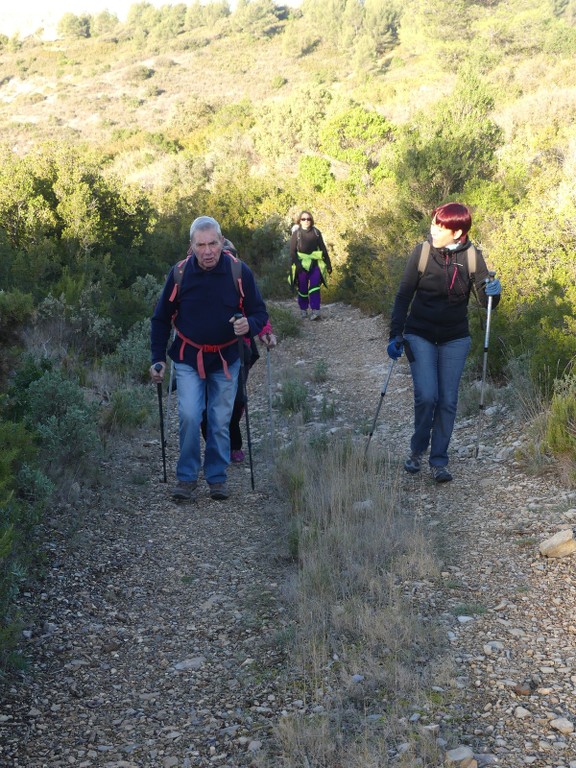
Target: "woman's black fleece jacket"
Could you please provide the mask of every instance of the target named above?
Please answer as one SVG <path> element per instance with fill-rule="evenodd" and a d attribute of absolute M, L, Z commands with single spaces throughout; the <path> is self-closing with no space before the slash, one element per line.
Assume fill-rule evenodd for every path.
<path fill-rule="evenodd" d="M 488 299 L 484 290 L 488 269 L 481 252 L 477 249 L 475 276 L 469 277 L 466 251 L 472 243 L 467 240 L 454 249 L 437 249 L 430 243 L 430 252 L 424 273 L 419 275 L 418 268 L 422 245 L 418 244 L 408 259 L 393 306 L 390 327 L 390 339 L 401 337 L 406 333 L 420 336 L 433 343 L 441 343 L 469 336 L 468 313 L 468 304 L 473 281 L 480 303 L 486 308 Z M 498 304 L 500 296 L 493 296 L 493 308 Z"/>

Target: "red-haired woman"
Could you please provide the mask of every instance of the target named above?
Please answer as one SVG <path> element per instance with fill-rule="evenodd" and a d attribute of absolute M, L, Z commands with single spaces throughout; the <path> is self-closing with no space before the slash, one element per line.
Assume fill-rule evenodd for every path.
<path fill-rule="evenodd" d="M 463 204 L 452 202 L 437 207 L 433 212 L 429 238 L 429 255 L 424 266 L 421 262 L 423 243 L 417 245 L 408 260 L 394 303 L 390 326 L 390 340 L 386 351 L 392 359 L 400 358 L 405 345 L 411 371 L 414 390 L 414 432 L 411 439 L 409 456 L 404 465 L 406 472 L 417 473 L 421 468 L 423 457 L 430 446 L 429 463 L 433 479 L 439 483 L 453 480 L 448 468 L 448 450 L 456 415 L 459 384 L 471 343 L 468 321 L 468 303 L 473 284 L 482 306 L 487 306 L 488 296 L 493 296 L 493 307 L 498 303 L 501 291 L 500 280 L 491 278 L 481 252 L 475 248 L 475 258 L 470 249 L 474 248 L 468 237 L 472 221 L 469 209 Z"/>
<path fill-rule="evenodd" d="M 298 292 L 298 304 L 303 318 L 307 317 L 310 307 L 310 320 L 320 320 L 320 286 L 325 283 L 325 272 L 331 275 L 332 269 L 330 259 L 321 233 L 314 225 L 313 215 L 308 211 L 302 211 L 297 220 L 297 225 L 293 229 L 290 242 L 290 254 L 292 263 L 295 268 L 295 281 Z"/>

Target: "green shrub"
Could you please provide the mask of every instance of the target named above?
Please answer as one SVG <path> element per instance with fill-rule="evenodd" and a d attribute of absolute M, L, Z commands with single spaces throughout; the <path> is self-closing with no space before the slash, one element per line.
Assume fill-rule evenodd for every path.
<path fill-rule="evenodd" d="M 115 390 L 112 395 L 110 405 L 103 411 L 102 425 L 107 433 L 116 433 L 130 431 L 146 423 L 152 412 L 152 400 L 149 389 L 141 387 L 129 387 Z"/>
<path fill-rule="evenodd" d="M 312 414 L 310 405 L 308 401 L 308 389 L 304 383 L 295 379 L 289 379 L 283 382 L 280 394 L 275 397 L 275 404 L 282 412 L 292 414 L 302 414 L 302 417 L 305 422 L 310 420 Z"/>
<path fill-rule="evenodd" d="M 154 70 L 144 65 L 135 65 L 127 74 L 127 79 L 135 83 L 144 81 L 150 79 L 154 74 Z"/>
<path fill-rule="evenodd" d="M 33 435 L 24 424 L 0 419 L 0 444 L 3 448 L 0 452 L 0 498 L 15 488 L 14 476 L 20 465 L 33 459 L 36 452 Z"/>
<path fill-rule="evenodd" d="M 52 362 L 46 358 L 38 359 L 31 355 L 27 355 L 22 360 L 11 381 L 7 394 L 8 398 L 8 402 L 5 410 L 9 418 L 20 420 L 24 418 L 28 404 L 27 395 L 28 388 L 32 382 L 36 381 L 42 377 L 44 373 L 52 369 Z"/>
<path fill-rule="evenodd" d="M 566 457 L 572 462 L 576 462 L 576 377 L 572 376 L 564 380 L 557 381 L 555 389 L 550 405 L 546 428 L 545 439 L 547 444 L 554 455 Z"/>
<path fill-rule="evenodd" d="M 26 462 L 33 460 L 36 453 L 32 435 L 22 423 L 0 421 L 0 442 L 2 449 L 0 456 L 0 673 L 19 666 L 21 661 L 16 649 L 20 629 L 15 606 L 15 600 L 22 582 L 26 577 L 30 565 L 37 557 L 33 537 L 43 509 L 51 495 L 53 487 L 43 474 Z"/>
<path fill-rule="evenodd" d="M 125 336 L 121 339 L 113 353 L 105 357 L 103 363 L 106 368 L 112 371 L 120 378 L 124 377 L 128 380 L 145 382 L 149 380 L 150 354 L 150 343 L 149 339 L 150 329 L 150 322 L 148 318 L 135 324 Z"/>
<path fill-rule="evenodd" d="M 269 304 L 267 307 L 272 327 L 276 336 L 280 339 L 292 337 L 299 337 L 301 334 L 301 323 L 298 317 L 291 310 L 275 305 Z"/>
<path fill-rule="evenodd" d="M 4 345 L 13 342 L 17 336 L 18 331 L 31 317 L 33 310 L 33 303 L 32 296 L 17 290 L 6 292 L 0 289 L 0 344 Z"/>
<path fill-rule="evenodd" d="M 94 469 L 94 460 L 100 453 L 100 443 L 98 435 L 98 407 L 93 403 L 88 403 L 81 388 L 78 384 L 66 378 L 59 370 L 45 372 L 41 378 L 31 383 L 26 394 L 25 424 L 36 434 L 47 473 L 52 478 L 63 478 L 68 473 L 92 473 Z"/>
<path fill-rule="evenodd" d="M 40 469 L 27 464 L 23 464 L 17 475 L 17 482 L 18 494 L 27 501 L 34 504 L 35 508 L 39 511 L 46 508 L 51 500 L 55 490 L 55 485 Z"/>
<path fill-rule="evenodd" d="M 325 359 L 318 359 L 315 363 L 312 375 L 312 380 L 317 383 L 323 383 L 327 381 L 328 377 L 328 365 Z"/>

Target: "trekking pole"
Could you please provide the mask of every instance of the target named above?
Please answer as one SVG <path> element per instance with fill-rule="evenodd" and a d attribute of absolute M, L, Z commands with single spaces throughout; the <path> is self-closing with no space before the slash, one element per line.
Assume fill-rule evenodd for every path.
<path fill-rule="evenodd" d="M 168 391 L 166 403 L 166 413 L 165 417 L 166 425 L 166 443 L 167 443 L 170 427 L 171 421 L 170 417 L 171 407 L 171 402 L 173 393 L 176 388 L 176 384 L 174 374 L 175 369 L 173 360 L 171 360 L 169 382 L 168 387 Z M 172 335 L 172 341 L 175 337 L 175 331 Z"/>
<path fill-rule="evenodd" d="M 270 349 L 267 346 L 266 352 L 268 395 L 269 419 L 270 441 L 270 446 L 272 461 L 274 463 L 274 434 L 273 421 L 272 398 L 272 388 L 271 365 Z"/>
<path fill-rule="evenodd" d="M 242 392 L 244 403 L 244 407 L 246 423 L 246 427 L 251 483 L 252 490 L 255 490 L 251 439 L 249 417 L 246 371 L 244 356 L 244 348 L 245 346 L 243 337 L 239 337 L 238 340 L 239 354 L 240 360 Z M 236 313 L 233 317 L 238 320 L 244 316 L 240 313 Z"/>
<path fill-rule="evenodd" d="M 481 435 L 483 423 L 484 407 L 484 394 L 487 369 L 487 362 L 489 342 L 490 328 L 492 309 L 492 296 L 488 294 L 487 309 L 483 354 L 483 360 L 481 386 L 480 393 L 479 411 L 478 428 L 475 449 L 475 458 L 478 459 Z M 491 282 L 494 278 L 496 273 L 490 270 L 486 283 Z"/>
<path fill-rule="evenodd" d="M 166 444 L 164 432 L 164 424 L 162 398 L 162 384 L 160 381 L 157 385 L 158 402 L 159 406 L 160 428 L 163 467 L 163 482 L 167 483 L 166 456 Z M 153 368 L 159 373 L 162 369 L 162 365 L 158 362 Z"/>
<path fill-rule="evenodd" d="M 368 438 L 367 444 L 366 445 L 364 457 L 366 458 L 371 439 L 374 433 L 378 417 L 387 389 L 396 360 L 392 359 L 384 384 L 381 391 L 381 395 Z"/>

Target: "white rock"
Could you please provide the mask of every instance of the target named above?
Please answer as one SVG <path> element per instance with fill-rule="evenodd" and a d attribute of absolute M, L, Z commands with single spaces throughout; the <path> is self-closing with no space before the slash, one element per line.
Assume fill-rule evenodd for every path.
<path fill-rule="evenodd" d="M 566 529 L 559 532 L 539 545 L 539 550 L 542 556 L 558 558 L 564 557 L 576 552 L 576 542 L 573 529 Z"/>
<path fill-rule="evenodd" d="M 454 749 L 453 749 L 446 752 L 445 760 L 445 764 L 449 765 L 462 762 L 466 760 L 471 760 L 474 756 L 473 752 L 471 748 L 467 746 L 460 746 Z"/>
<path fill-rule="evenodd" d="M 184 671 L 194 669 L 198 669 L 204 665 L 206 658 L 202 656 L 189 659 L 183 661 L 179 662 L 174 665 L 174 669 L 180 671 Z"/>
<path fill-rule="evenodd" d="M 514 711 L 514 714 L 516 718 L 520 719 L 524 719 L 530 717 L 531 717 L 532 713 L 528 710 L 523 707 L 518 706 Z"/>
<path fill-rule="evenodd" d="M 565 718 L 558 718 L 550 722 L 550 726 L 554 729 L 558 731 L 563 734 L 568 734 L 573 733 L 574 729 L 573 723 Z"/>

